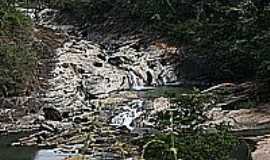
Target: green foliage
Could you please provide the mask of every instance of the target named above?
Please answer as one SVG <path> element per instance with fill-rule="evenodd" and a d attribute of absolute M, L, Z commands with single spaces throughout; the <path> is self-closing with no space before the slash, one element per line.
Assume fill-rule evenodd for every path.
<path fill-rule="evenodd" d="M 32 41 L 32 36 L 31 23 L 30 19 L 25 16 L 8 3 L 3 2 L 0 8 L 0 70 L 0 96 L 16 96 L 20 94 L 24 94 L 24 90 L 28 87 L 33 79 L 37 58 L 36 51 L 33 46 Z"/>
<path fill-rule="evenodd" d="M 131 0 L 130 3 L 130 5 L 132 9 L 131 14 L 134 16 L 140 17 L 144 19 L 148 19 L 149 20 L 154 18 L 154 16 L 159 16 L 160 20 L 162 19 L 169 18 L 174 18 L 174 13 L 175 15 L 176 11 L 174 7 L 177 3 L 177 0 L 147 0 L 143 1 L 139 0 Z"/>
<path fill-rule="evenodd" d="M 25 48 L 25 46 L 24 45 L 20 46 L 12 45 L 0 45 L 0 58 L 1 56 L 0 65 L 0 86 L 3 92 L 5 92 L 6 96 L 9 96 L 16 95 L 22 92 L 27 86 L 25 86 L 27 81 L 31 80 L 33 77 L 34 68 L 36 60 L 37 60 L 35 54 L 34 50 L 30 48 Z"/>
<path fill-rule="evenodd" d="M 117 1 L 103 0 L 57 0 L 55 1 L 50 3 L 50 5 L 58 9 L 67 14 L 69 14 L 76 18 L 79 18 L 82 23 L 88 22 L 94 19 L 96 20 L 104 20 L 104 17 L 106 13 L 107 15 L 111 11 L 115 4 L 117 4 Z M 98 15 L 98 19 L 95 19 L 97 17 Z"/>
<path fill-rule="evenodd" d="M 172 106 L 164 111 L 159 112 L 157 115 L 157 125 L 162 132 L 163 133 L 158 134 L 153 137 L 146 138 L 147 143 L 144 146 L 143 158 L 147 160 L 163 159 L 170 160 L 180 159 L 187 160 L 195 159 L 196 160 L 227 160 L 230 158 L 234 157 L 232 154 L 235 147 L 238 146 L 239 142 L 236 137 L 230 134 L 227 126 L 223 124 L 221 125 L 216 125 L 205 127 L 207 128 L 200 126 L 209 118 L 204 114 L 211 109 L 214 103 L 216 98 L 211 95 L 201 94 L 195 92 L 191 94 L 182 94 L 173 99 L 172 100 Z M 246 158 L 240 160 L 246 160 Z"/>
<path fill-rule="evenodd" d="M 207 111 L 209 111 L 213 105 L 215 101 L 215 97 L 211 95 L 206 94 L 202 94 L 197 91 L 194 92 L 189 94 L 180 94 L 176 95 L 176 97 L 171 99 L 172 106 L 168 110 L 158 113 L 159 126 L 165 128 L 166 128 L 171 125 L 172 121 L 171 121 L 173 117 L 173 124 L 175 129 L 179 129 L 179 131 L 193 131 L 197 129 L 200 124 L 204 123 L 208 119 L 206 115 Z"/>
<path fill-rule="evenodd" d="M 27 32 L 25 33 L 22 32 L 29 30 L 31 26 L 30 20 L 29 18 L 25 16 L 14 8 L 12 7 L 2 7 L 4 6 L 0 7 L 0 36 L 5 36 L 9 38 L 15 38 L 22 41 L 26 40 L 24 34 L 22 37 L 20 33 L 26 34 L 27 34 Z M 24 39 L 19 39 L 22 38 L 24 38 Z M 16 34 L 18 34 L 19 32 L 19 35 Z M 11 37 L 8 37 L 9 36 Z M 18 36 L 20 37 L 17 37 Z"/>
<path fill-rule="evenodd" d="M 222 82 L 239 82 L 249 80 L 258 81 L 258 96 L 260 101 L 268 101 L 270 96 L 269 93 L 270 89 L 269 72 L 268 62 L 270 58 L 269 52 L 270 50 L 270 32 L 269 28 L 270 22 L 269 18 L 270 14 L 270 3 L 266 1 L 252 0 L 240 0 L 236 1 L 222 0 L 205 0 L 207 1 L 187 2 L 185 6 L 181 9 L 177 9 L 176 15 L 180 15 L 183 10 L 189 11 L 190 16 L 183 16 L 187 19 L 177 18 L 177 21 L 173 21 L 164 19 L 160 24 L 161 30 L 166 33 L 171 40 L 183 46 L 185 58 L 179 68 L 182 76 L 188 79 L 206 80 L 217 83 Z"/>
<path fill-rule="evenodd" d="M 257 77 L 258 75 L 257 83 L 258 93 L 258 101 L 263 102 L 268 102 L 270 99 L 270 64 L 268 60 L 263 60 L 259 67 Z"/>
<path fill-rule="evenodd" d="M 236 147 L 239 143 L 239 141 L 225 130 L 220 130 L 216 133 L 196 133 L 190 134 L 174 135 L 174 148 L 177 152 L 177 159 L 188 160 L 227 160 L 231 158 L 232 151 L 234 147 Z M 144 159 L 149 160 L 165 159 L 168 160 L 175 160 L 172 151 L 173 151 L 172 146 L 171 140 L 172 136 L 171 134 L 166 135 L 162 135 L 156 136 L 156 142 L 149 145 L 145 150 Z M 241 160 L 247 160 L 246 158 Z"/>
<path fill-rule="evenodd" d="M 208 70 L 204 76 L 207 79 L 218 82 L 223 81 L 240 81 L 255 78 L 257 69 L 257 54 L 266 47 L 258 48 L 254 38 L 260 36 L 262 32 L 266 29 L 261 23 L 260 19 L 267 19 L 266 17 L 260 18 L 258 16 L 259 12 L 257 7 L 254 5 L 253 1 L 237 1 L 233 3 L 228 3 L 224 1 L 216 0 L 215 2 L 207 1 L 203 3 L 200 8 L 200 13 L 196 19 L 190 20 L 176 26 L 171 33 L 176 35 L 174 40 L 190 45 L 186 47 L 186 56 L 189 57 L 199 58 L 206 61 L 205 66 Z"/>

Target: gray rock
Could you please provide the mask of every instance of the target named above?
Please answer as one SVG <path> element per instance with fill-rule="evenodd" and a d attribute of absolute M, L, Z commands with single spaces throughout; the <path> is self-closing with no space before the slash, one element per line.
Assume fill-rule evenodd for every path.
<path fill-rule="evenodd" d="M 44 109 L 43 107 L 44 116 L 46 120 L 60 121 L 62 120 L 62 116 L 59 110 L 55 108 L 51 107 L 45 107 Z"/>

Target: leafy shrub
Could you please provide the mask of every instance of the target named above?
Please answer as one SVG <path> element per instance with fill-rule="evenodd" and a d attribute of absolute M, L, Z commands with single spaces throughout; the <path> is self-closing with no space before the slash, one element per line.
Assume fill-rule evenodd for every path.
<path fill-rule="evenodd" d="M 221 130 L 216 133 L 201 133 L 177 135 L 173 136 L 174 141 L 172 145 L 172 135 L 168 134 L 169 135 L 161 135 L 156 137 L 155 143 L 151 143 L 145 150 L 144 159 L 149 160 L 164 159 L 169 160 L 173 160 L 177 159 L 188 160 L 226 160 L 230 159 L 234 148 L 239 144 L 239 141 L 225 130 Z M 247 159 L 240 159 L 243 160 L 249 160 Z M 176 153 L 176 156 L 173 154 Z"/>
<path fill-rule="evenodd" d="M 21 94 L 25 88 L 30 86 L 26 86 L 33 78 L 35 62 L 36 62 L 35 52 L 30 48 L 25 48 L 25 46 L 7 45 L 0 45 L 0 58 L 1 56 L 0 65 L 0 86 L 3 93 L 0 94 L 5 94 L 5 96 L 12 96 L 16 95 Z"/>
<path fill-rule="evenodd" d="M 144 145 L 143 156 L 144 159 L 149 160 L 161 159 L 172 160 L 178 159 L 189 160 L 193 159 L 196 160 L 227 160 L 230 158 L 234 157 L 233 152 L 234 148 L 239 145 L 238 139 L 229 133 L 228 126 L 224 125 L 225 124 L 205 127 L 200 126 L 209 118 L 204 114 L 210 110 L 212 105 L 216 98 L 211 95 L 200 94 L 195 92 L 196 93 L 179 95 L 171 101 L 174 105 L 164 111 L 159 112 L 156 118 L 158 122 L 157 125 L 161 131 L 161 133 L 145 139 L 147 143 Z M 248 160 L 247 157 L 249 156 L 247 151 L 245 158 L 240 160 Z"/>
<path fill-rule="evenodd" d="M 173 117 L 173 119 L 174 127 L 182 131 L 189 131 L 187 132 L 193 131 L 197 129 L 199 129 L 198 126 L 208 120 L 206 113 L 210 110 L 214 103 L 216 98 L 215 97 L 211 95 L 198 93 L 198 91 L 194 91 L 193 93 L 187 94 L 178 94 L 175 98 L 171 98 L 171 102 L 172 104 L 170 108 L 170 109 L 160 112 L 158 115 L 159 126 L 163 126 L 165 128 L 171 125 L 172 121 L 171 121 Z"/>
<path fill-rule="evenodd" d="M 25 16 L 8 3 L 3 2 L 0 7 L 0 96 L 17 96 L 25 93 L 26 88 L 30 85 L 33 80 L 37 59 L 36 49 L 33 47 L 33 43 L 31 26 L 31 22 L 29 18 Z"/>

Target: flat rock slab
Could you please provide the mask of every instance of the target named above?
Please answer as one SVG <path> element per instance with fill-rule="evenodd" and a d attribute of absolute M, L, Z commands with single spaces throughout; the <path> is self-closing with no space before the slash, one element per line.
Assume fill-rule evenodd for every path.
<path fill-rule="evenodd" d="M 266 105 L 262 105 L 255 108 L 249 109 L 242 109 L 229 111 L 227 110 L 222 111 L 218 110 L 211 113 L 213 117 L 213 123 L 218 123 L 224 121 L 229 122 L 231 126 L 232 125 L 234 129 L 249 129 L 264 126 L 270 125 L 270 105 L 268 104 L 264 104 Z"/>
<path fill-rule="evenodd" d="M 262 134 L 259 130 L 264 129 L 264 133 L 265 135 L 257 135 L 259 136 L 253 135 L 253 136 L 257 137 L 257 141 L 255 145 L 255 150 L 252 154 L 252 159 L 255 160 L 270 160 L 270 104 L 263 104 L 265 105 L 260 105 L 255 108 L 249 109 L 242 109 L 230 111 L 222 111 L 218 110 L 213 112 L 212 114 L 214 119 L 211 123 L 219 123 L 223 121 L 229 122 L 232 126 L 234 131 L 245 132 L 249 132 L 251 131 L 255 133 L 258 129 L 258 134 Z M 245 133 L 244 135 L 248 135 L 249 134 Z M 269 134 L 268 132 L 269 129 Z"/>
<path fill-rule="evenodd" d="M 255 160 L 270 160 L 270 135 L 268 135 L 268 136 L 260 141 L 256 144 L 256 149 L 252 154 L 252 159 Z"/>

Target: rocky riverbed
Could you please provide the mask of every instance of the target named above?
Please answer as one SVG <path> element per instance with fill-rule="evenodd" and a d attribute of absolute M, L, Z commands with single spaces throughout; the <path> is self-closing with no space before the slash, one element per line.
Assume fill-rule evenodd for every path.
<path fill-rule="evenodd" d="M 40 12 L 38 15 L 39 20 L 36 25 L 35 32 L 37 36 L 37 42 L 43 43 L 46 48 L 50 48 L 50 52 L 42 56 L 40 62 L 40 73 L 39 78 L 42 85 L 29 97 L 25 97 L 1 100 L 1 112 L 0 116 L 2 120 L 0 126 L 2 134 L 14 132 L 30 132 L 30 135 L 20 139 L 12 144 L 14 146 L 37 146 L 47 148 L 60 148 L 60 151 L 70 153 L 83 153 L 98 159 L 123 159 L 123 157 L 134 157 L 139 156 L 139 147 L 133 146 L 128 142 L 142 136 L 156 131 L 150 128 L 152 124 L 147 120 L 151 118 L 151 114 L 165 105 L 169 105 L 167 99 L 163 98 L 151 99 L 146 99 L 141 95 L 142 90 L 152 89 L 157 86 L 174 84 L 177 82 L 176 69 L 177 64 L 171 62 L 170 57 L 176 55 L 176 48 L 165 49 L 154 45 L 150 45 L 146 48 L 139 45 L 139 38 L 135 36 L 131 37 L 123 37 L 119 39 L 105 39 L 102 41 L 87 40 L 81 36 L 76 27 L 68 25 L 59 25 L 53 20 L 58 11 L 46 9 Z M 32 107 L 29 108 L 30 103 Z"/>
<path fill-rule="evenodd" d="M 160 86 L 179 85 L 176 69 L 178 63 L 171 58 L 180 56 L 177 49 L 173 47 L 161 47 L 166 44 L 150 43 L 146 46 L 141 44 L 141 37 L 136 35 L 130 36 L 117 36 L 109 34 L 104 37 L 96 33 L 84 37 L 78 27 L 67 24 L 61 24 L 55 20 L 59 11 L 46 9 L 36 14 L 30 10 L 27 14 L 36 20 L 35 33 L 37 42 L 43 45 L 45 51 L 39 63 L 39 87 L 28 97 L 0 98 L 0 134 L 8 134 L 16 132 L 25 132 L 30 133 L 11 144 L 15 146 L 38 146 L 42 148 L 57 148 L 57 152 L 72 155 L 86 155 L 94 159 L 139 159 L 141 148 L 131 143 L 146 135 L 158 132 L 154 127 L 154 114 L 169 107 L 169 99 L 162 97 L 146 97 L 143 91 L 154 89 Z M 247 134 L 243 129 L 251 129 L 251 125 L 256 127 L 267 122 L 269 118 L 267 113 L 260 114 L 256 111 L 248 110 L 227 111 L 215 110 L 214 122 L 229 121 L 234 127 L 235 131 L 242 131 Z M 262 160 L 261 153 L 267 150 L 264 144 L 268 144 L 267 132 L 262 135 L 251 135 L 256 138 L 257 148 L 253 154 L 255 160 Z M 36 155 L 44 154 L 43 150 Z"/>

